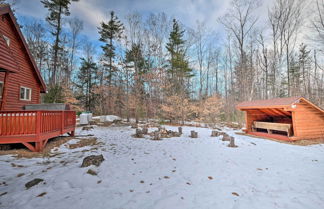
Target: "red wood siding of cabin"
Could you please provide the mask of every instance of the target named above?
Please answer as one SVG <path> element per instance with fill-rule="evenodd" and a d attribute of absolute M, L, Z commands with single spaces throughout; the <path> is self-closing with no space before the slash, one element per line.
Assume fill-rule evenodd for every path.
<path fill-rule="evenodd" d="M 10 38 L 10 48 L 20 68 L 20 72 L 16 73 L 10 73 L 9 75 L 7 99 L 4 106 L 3 110 L 21 110 L 24 105 L 29 104 L 36 104 L 40 102 L 40 84 L 37 78 L 31 62 L 24 47 L 22 42 L 19 37 L 7 13 L 0 18 L 0 32 L 4 35 Z M 32 89 L 31 101 L 24 101 L 20 100 L 20 86 L 28 87 Z M 4 77 L 4 72 L 0 72 L 0 80 L 3 81 Z"/>
<path fill-rule="evenodd" d="M 324 116 L 323 112 L 320 111 L 305 102 L 300 102 L 302 103 L 296 104 L 296 106 L 294 116 L 293 121 L 294 119 L 294 124 L 296 131 L 295 135 L 296 137 L 307 138 L 313 138 L 324 137 Z"/>

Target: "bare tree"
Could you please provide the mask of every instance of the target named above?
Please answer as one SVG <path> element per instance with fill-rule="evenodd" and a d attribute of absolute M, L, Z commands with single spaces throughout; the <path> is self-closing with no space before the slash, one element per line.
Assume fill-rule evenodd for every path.
<path fill-rule="evenodd" d="M 73 18 L 68 21 L 69 26 L 71 31 L 71 41 L 70 60 L 70 64 L 66 77 L 66 83 L 69 83 L 71 75 L 73 71 L 75 58 L 75 52 L 79 46 L 79 42 L 77 40 L 80 33 L 83 29 L 83 22 L 80 20 L 76 18 Z"/>
<path fill-rule="evenodd" d="M 239 95 L 239 100 L 243 100 L 247 99 L 246 83 L 244 81 L 248 76 L 246 72 L 247 64 L 246 53 L 245 48 L 247 39 L 258 19 L 252 14 L 254 10 L 259 7 L 259 1 L 247 0 L 249 1 L 241 0 L 233 0 L 231 3 L 232 9 L 229 10 L 224 16 L 219 19 L 219 21 L 235 38 L 238 48 L 239 53 L 238 54 L 238 66 L 236 70 L 236 77 L 237 89 L 242 92 Z"/>

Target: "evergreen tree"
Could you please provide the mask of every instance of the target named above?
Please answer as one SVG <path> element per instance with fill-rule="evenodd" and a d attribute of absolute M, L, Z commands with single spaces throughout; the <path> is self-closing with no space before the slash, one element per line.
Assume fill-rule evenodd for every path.
<path fill-rule="evenodd" d="M 186 80 L 192 76 L 192 69 L 189 68 L 189 64 L 187 58 L 186 60 L 185 41 L 183 38 L 185 30 L 181 30 L 181 28 L 177 20 L 173 19 L 173 27 L 169 37 L 169 41 L 166 46 L 168 52 L 170 56 L 169 64 L 169 68 L 168 72 L 170 76 L 170 80 L 171 94 L 183 94 L 181 93 L 189 94 L 188 89 L 186 86 Z"/>
<path fill-rule="evenodd" d="M 96 63 L 93 62 L 91 58 L 87 59 L 81 58 L 81 66 L 79 70 L 79 72 L 77 76 L 79 82 L 75 85 L 80 89 L 80 94 L 77 98 L 83 103 L 86 110 L 91 112 L 94 111 L 96 94 L 94 92 L 94 88 L 96 85 L 97 73 L 98 69 Z"/>
<path fill-rule="evenodd" d="M 108 73 L 107 77 L 109 90 L 108 95 L 108 110 L 112 112 L 112 93 L 111 95 L 112 87 L 112 82 L 114 74 L 116 70 L 116 69 L 113 65 L 113 60 L 116 56 L 115 51 L 114 41 L 119 40 L 121 37 L 124 28 L 122 23 L 119 20 L 113 11 L 111 11 L 110 14 L 110 19 L 108 23 L 102 22 L 100 27 L 98 28 L 100 36 L 99 40 L 105 43 L 105 44 L 102 48 L 104 53 L 104 57 L 109 60 L 107 61 L 109 62 L 104 65 L 108 68 Z"/>
<path fill-rule="evenodd" d="M 289 62 L 290 62 L 290 67 L 289 72 L 291 81 L 290 82 L 290 92 L 292 96 L 300 96 L 300 88 L 302 80 L 301 79 L 300 67 L 298 62 L 296 60 L 295 55 L 292 55 Z M 287 84 L 288 86 L 288 83 Z"/>
<path fill-rule="evenodd" d="M 50 85 L 56 84 L 56 80 L 58 64 L 58 58 L 62 48 L 60 45 L 61 41 L 62 23 L 63 16 L 69 16 L 70 14 L 69 7 L 72 1 L 79 1 L 77 0 L 42 0 L 41 3 L 43 3 L 44 7 L 48 9 L 49 13 L 50 14 L 46 17 L 46 21 L 50 24 L 49 25 L 53 27 L 53 31 L 50 33 L 54 36 L 53 53 L 53 68 L 52 75 L 50 81 Z"/>
<path fill-rule="evenodd" d="M 144 82 L 143 75 L 147 72 L 146 67 L 146 62 L 143 55 L 140 44 L 133 44 L 131 49 L 127 51 L 126 52 L 126 63 L 132 64 L 133 65 L 128 65 L 128 67 L 132 67 L 134 70 L 134 87 L 133 89 L 135 97 L 135 116 L 136 122 L 138 122 L 140 113 L 144 108 L 145 95 Z"/>
<path fill-rule="evenodd" d="M 305 96 L 311 96 L 311 80 L 310 76 L 311 64 L 310 50 L 307 50 L 307 45 L 306 45 L 302 43 L 300 46 L 299 51 L 299 66 L 301 71 L 302 79 L 300 85 L 304 85 L 302 87 L 304 95 Z"/>

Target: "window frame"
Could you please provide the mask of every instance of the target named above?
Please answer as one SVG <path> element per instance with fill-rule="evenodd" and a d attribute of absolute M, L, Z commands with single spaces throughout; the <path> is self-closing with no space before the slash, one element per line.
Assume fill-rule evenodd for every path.
<path fill-rule="evenodd" d="M 31 101 L 32 92 L 32 88 L 31 88 L 24 86 L 20 86 L 19 91 L 19 99 L 23 101 Z M 21 98 L 21 90 L 24 89 L 24 98 Z M 26 92 L 27 88 L 29 91 L 29 98 L 26 99 L 26 94 L 27 90 Z"/>
<path fill-rule="evenodd" d="M 4 82 L 2 81 L 0 81 L 0 84 L 2 84 L 2 88 L 0 88 L 0 99 L 2 99 L 2 97 L 4 86 Z"/>
<path fill-rule="evenodd" d="M 5 40 L 8 47 L 10 46 L 10 42 L 11 42 L 10 38 L 4 35 L 3 36 L 4 40 Z"/>

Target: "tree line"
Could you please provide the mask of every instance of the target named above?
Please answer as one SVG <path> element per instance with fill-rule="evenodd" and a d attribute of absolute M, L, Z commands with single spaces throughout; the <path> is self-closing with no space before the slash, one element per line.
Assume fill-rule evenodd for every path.
<path fill-rule="evenodd" d="M 225 14 L 215 21 L 215 25 L 220 25 L 224 28 L 220 32 L 207 27 L 205 23 L 197 21 L 194 29 L 184 25 L 176 18 L 170 18 L 164 13 L 153 13 L 145 16 L 135 12 L 127 15 L 121 19 L 114 11 L 110 11 L 108 20 L 103 20 L 97 27 L 101 45 L 100 49 L 89 41 L 82 39 L 83 21 L 70 17 L 70 5 L 79 2 L 68 0 L 41 0 L 48 13 L 45 26 L 41 21 L 34 21 L 22 26 L 31 51 L 50 90 L 43 98 L 45 102 L 68 102 L 77 110 L 85 110 L 100 114 L 115 114 L 127 118 L 161 118 L 173 121 L 182 121 L 194 119 L 213 121 L 217 119 L 228 120 L 241 120 L 241 116 L 235 109 L 235 104 L 243 100 L 266 99 L 277 97 L 303 96 L 324 107 L 324 68 L 323 61 L 324 39 L 324 0 L 305 1 L 301 0 L 276 0 L 268 8 L 267 13 L 258 14 L 262 2 L 257 0 L 233 0 Z"/>

